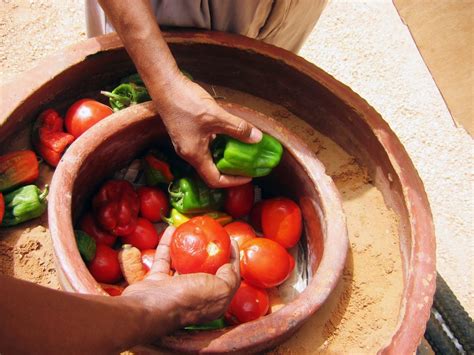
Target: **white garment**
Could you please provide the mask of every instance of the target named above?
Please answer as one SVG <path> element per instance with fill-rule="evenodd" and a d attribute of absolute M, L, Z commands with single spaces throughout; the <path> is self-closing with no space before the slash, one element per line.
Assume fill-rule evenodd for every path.
<path fill-rule="evenodd" d="M 292 51 L 297 52 L 313 28 L 328 0 L 150 0 L 158 22 L 161 26 L 182 27 L 221 31 L 236 33 L 261 40 Z M 86 0 L 86 11 L 87 33 L 89 37 L 100 35 L 114 31 L 113 27 L 106 17 L 97 0 Z"/>

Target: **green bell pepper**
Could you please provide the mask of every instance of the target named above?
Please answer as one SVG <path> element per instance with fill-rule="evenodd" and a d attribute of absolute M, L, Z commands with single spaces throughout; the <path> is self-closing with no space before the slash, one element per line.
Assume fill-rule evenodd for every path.
<path fill-rule="evenodd" d="M 46 184 L 44 191 L 41 191 L 36 185 L 28 185 L 17 189 L 9 193 L 4 196 L 5 204 L 5 214 L 1 224 L 1 226 L 12 226 L 34 218 L 36 218 L 42 215 L 46 209 L 47 205 L 48 186 Z"/>
<path fill-rule="evenodd" d="M 215 210 L 219 210 L 223 204 L 224 200 L 224 191 L 219 189 L 210 189 L 199 177 L 185 177 L 173 182 L 169 188 L 170 202 L 173 207 L 181 213 L 203 213 Z"/>
<path fill-rule="evenodd" d="M 261 141 L 255 144 L 250 144 L 242 142 L 227 136 L 218 136 L 212 145 L 211 149 L 214 161 L 219 171 L 225 174 L 252 177 L 259 177 L 268 175 L 280 162 L 283 152 L 283 148 L 279 141 L 267 134 L 263 134 Z"/>

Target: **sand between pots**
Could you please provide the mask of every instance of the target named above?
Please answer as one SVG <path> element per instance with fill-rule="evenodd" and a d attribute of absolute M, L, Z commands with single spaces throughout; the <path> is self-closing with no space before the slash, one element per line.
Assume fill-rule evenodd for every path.
<path fill-rule="evenodd" d="M 349 238 L 351 247 L 341 281 L 325 305 L 288 341 L 273 352 L 285 354 L 344 352 L 374 353 L 389 341 L 397 323 L 403 287 L 401 257 L 397 230 L 398 222 L 396 214 L 385 205 L 381 192 L 372 184 L 366 171 L 348 154 L 332 141 L 316 131 L 310 126 L 280 106 L 244 93 L 216 86 L 203 85 L 212 94 L 223 96 L 226 100 L 244 105 L 273 117 L 301 136 L 326 167 L 327 172 L 334 180 L 342 196 L 345 213 L 347 218 Z M 60 288 L 54 263 L 51 240 L 47 228 L 47 218 L 45 214 L 41 219 L 12 229 L 0 229 L 0 273 L 13 276 L 53 288 Z M 11 149 L 27 147 L 29 135 L 26 131 Z M 42 167 L 40 180 L 48 182 L 51 174 L 50 168 Z"/>

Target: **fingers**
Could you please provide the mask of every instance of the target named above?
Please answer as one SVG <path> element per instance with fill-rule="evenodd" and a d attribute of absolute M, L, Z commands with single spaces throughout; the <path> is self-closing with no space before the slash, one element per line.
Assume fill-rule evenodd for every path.
<path fill-rule="evenodd" d="M 235 240 L 231 240 L 231 255 L 230 262 L 234 270 L 239 278 L 240 278 L 240 253 L 238 244 Z"/>
<path fill-rule="evenodd" d="M 240 284 L 240 276 L 239 253 L 238 244 L 234 241 L 232 241 L 231 246 L 231 258 L 230 262 L 220 267 L 216 272 L 216 276 L 223 280 L 230 288 L 232 290 L 232 294 L 237 290 Z"/>
<path fill-rule="evenodd" d="M 240 118 L 229 113 L 222 109 L 220 113 L 220 118 L 218 127 L 221 132 L 246 143 L 258 143 L 262 138 L 262 132 L 246 121 Z"/>
<path fill-rule="evenodd" d="M 170 244 L 176 227 L 169 226 L 165 231 L 161 239 L 156 251 L 153 264 L 147 277 L 149 279 L 160 280 L 164 278 L 169 277 L 170 267 Z"/>
<path fill-rule="evenodd" d="M 212 160 L 211 155 L 208 153 L 194 165 L 199 174 L 208 185 L 214 188 L 222 188 L 241 185 L 250 182 L 252 178 L 246 177 L 236 176 L 222 175 L 217 168 Z"/>

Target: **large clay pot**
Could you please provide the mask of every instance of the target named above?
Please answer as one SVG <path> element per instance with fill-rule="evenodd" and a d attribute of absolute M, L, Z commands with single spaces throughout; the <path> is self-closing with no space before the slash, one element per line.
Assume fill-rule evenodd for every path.
<path fill-rule="evenodd" d="M 413 353 L 423 334 L 428 319 L 435 286 L 435 237 L 429 205 L 421 180 L 401 143 L 377 112 L 355 93 L 323 71 L 292 53 L 247 38 L 221 33 L 199 32 L 166 33 L 166 38 L 180 67 L 189 72 L 198 80 L 237 89 L 282 105 L 290 111 L 336 142 L 368 168 L 373 181 L 382 192 L 386 202 L 398 215 L 400 222 L 400 240 L 404 273 L 404 288 L 398 324 L 390 343 L 380 351 L 384 353 Z M 62 52 L 10 85 L 1 88 L 2 104 L 0 110 L 0 143 L 5 144 L 17 132 L 31 122 L 40 109 L 50 104 L 73 101 L 79 94 L 91 92 L 115 82 L 117 78 L 133 72 L 133 65 L 116 36 L 105 36 L 87 41 Z M 61 206 L 71 203 L 71 196 L 64 196 L 54 204 Z M 81 177 L 83 183 L 97 183 L 93 178 Z M 77 251 L 73 247 L 66 252 L 77 257 Z M 114 160 L 114 151 L 110 149 L 110 158 L 119 166 L 120 162 Z M 74 199 L 82 200 L 87 196 L 75 195 Z M 58 254 L 60 267 L 65 263 Z M 294 328 L 294 323 L 290 321 L 287 325 Z M 59 232 L 52 229 L 53 236 Z M 52 226 L 57 225 L 56 221 L 52 220 Z M 97 174 L 108 174 L 105 170 Z M 147 109 L 145 105 L 137 110 Z M 67 223 L 71 224 L 70 214 Z M 141 124 L 146 126 L 145 119 Z"/>

